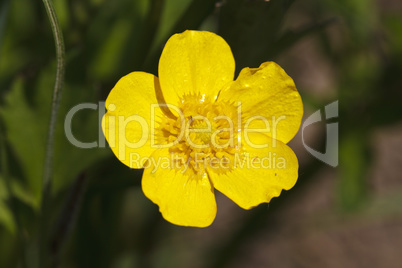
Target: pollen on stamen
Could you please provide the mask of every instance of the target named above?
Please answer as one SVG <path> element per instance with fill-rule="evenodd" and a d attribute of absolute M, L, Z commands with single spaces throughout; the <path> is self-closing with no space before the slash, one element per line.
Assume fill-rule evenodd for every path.
<path fill-rule="evenodd" d="M 234 154 L 239 151 L 238 144 L 239 129 L 242 129 L 237 124 L 237 111 L 236 106 L 232 103 L 221 101 L 217 103 L 212 99 L 207 98 L 205 95 L 197 94 L 199 95 L 184 95 L 181 100 L 179 108 L 181 114 L 175 118 L 163 118 L 160 123 L 158 128 L 155 133 L 159 144 L 170 144 L 169 151 L 174 157 L 174 167 L 179 169 L 184 166 L 191 169 L 197 173 L 203 173 L 207 167 L 215 168 L 220 172 L 224 172 L 230 169 L 230 163 L 234 163 Z"/>

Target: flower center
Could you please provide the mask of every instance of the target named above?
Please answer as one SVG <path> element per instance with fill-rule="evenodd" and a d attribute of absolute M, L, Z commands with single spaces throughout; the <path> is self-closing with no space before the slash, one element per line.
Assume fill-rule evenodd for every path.
<path fill-rule="evenodd" d="M 185 95 L 182 99 L 181 104 L 175 112 L 176 118 L 165 117 L 160 124 L 157 134 L 159 144 L 163 144 L 168 146 L 170 152 L 174 157 L 172 164 L 179 169 L 185 168 L 192 169 L 196 172 L 204 172 L 207 167 L 215 168 L 220 172 L 225 172 L 225 169 L 229 169 L 235 154 L 239 149 L 237 145 L 238 143 L 239 132 L 237 108 L 233 103 L 223 102 L 218 103 L 212 100 L 199 95 Z"/>

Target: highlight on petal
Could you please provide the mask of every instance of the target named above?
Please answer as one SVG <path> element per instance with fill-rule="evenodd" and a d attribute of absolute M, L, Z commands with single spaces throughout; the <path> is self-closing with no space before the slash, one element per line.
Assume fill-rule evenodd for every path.
<path fill-rule="evenodd" d="M 303 113 L 303 107 L 301 99 L 293 81 L 278 64 L 271 62 L 265 62 L 258 68 L 244 68 L 240 73 L 238 78 L 231 84 L 220 92 L 219 99 L 232 101 L 236 103 L 241 102 L 243 123 L 250 129 L 269 129 L 264 134 L 268 135 L 286 144 L 295 136 L 300 126 Z"/>
<path fill-rule="evenodd" d="M 158 205 L 163 216 L 166 220 L 174 224 L 185 226 L 204 227 L 209 226 L 213 221 L 216 215 L 217 208 L 214 193 L 214 189 L 210 182 L 206 173 L 197 174 L 192 170 L 185 167 L 181 169 L 173 168 L 175 164 L 175 156 L 170 154 L 168 149 L 157 149 L 149 159 L 146 165 L 142 180 L 142 188 L 145 195 L 151 200 Z"/>
<path fill-rule="evenodd" d="M 213 33 L 204 31 L 190 31 L 188 30 L 180 34 L 173 35 L 167 42 L 163 50 L 159 63 L 159 77 L 161 86 L 166 103 L 170 104 L 177 105 L 181 102 L 181 98 L 185 95 L 196 95 L 202 97 L 209 97 L 214 99 L 222 88 L 229 82 L 233 81 L 235 69 L 235 62 L 229 45 L 219 36 Z"/>
<path fill-rule="evenodd" d="M 231 159 L 233 167 L 224 171 L 210 167 L 208 169 L 208 174 L 215 188 L 224 194 L 241 207 L 245 209 L 250 209 L 262 203 L 270 202 L 271 199 L 280 195 L 282 189 L 288 190 L 293 187 L 297 180 L 298 176 L 298 162 L 294 153 L 288 146 L 281 142 L 259 133 L 250 133 L 249 142 L 243 144 L 243 151 Z M 269 146 L 266 148 L 256 148 L 264 144 Z"/>
<path fill-rule="evenodd" d="M 153 122 L 160 117 L 165 116 L 159 107 L 158 102 L 160 91 L 158 78 L 150 74 L 142 72 L 133 72 L 121 78 L 109 94 L 105 104 L 108 111 L 104 116 L 102 120 L 102 129 L 111 149 L 119 160 L 131 168 L 142 168 L 146 158 L 150 156 L 155 149 L 151 148 L 151 143 L 154 137 L 151 137 L 151 128 L 153 128 Z"/>

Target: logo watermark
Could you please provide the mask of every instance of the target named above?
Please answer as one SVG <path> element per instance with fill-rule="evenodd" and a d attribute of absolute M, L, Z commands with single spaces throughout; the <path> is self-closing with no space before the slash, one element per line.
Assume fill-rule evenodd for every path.
<path fill-rule="evenodd" d="M 338 118 L 339 114 L 338 105 L 338 100 L 325 106 L 324 111 L 324 118 L 322 118 L 321 111 L 322 110 L 318 110 L 311 115 L 306 119 L 302 125 L 301 129 L 302 133 L 302 141 L 305 149 L 316 158 L 329 165 L 333 167 L 337 167 L 338 163 L 339 137 L 339 129 L 338 122 L 334 123 L 326 123 L 326 144 L 325 153 L 319 152 L 308 146 L 305 142 L 304 135 L 304 131 L 306 127 L 315 123 L 334 118 Z"/>
<path fill-rule="evenodd" d="M 67 113 L 64 123 L 65 134 L 69 142 L 75 146 L 83 149 L 113 147 L 117 146 L 121 157 L 126 157 L 126 148 L 137 149 L 147 145 L 154 149 L 175 147 L 181 142 L 192 148 L 198 150 L 206 149 L 210 146 L 219 150 L 241 145 L 243 143 L 249 147 L 257 149 L 277 147 L 278 124 L 286 124 L 287 116 L 283 115 L 279 116 L 266 117 L 259 115 L 243 118 L 240 101 L 236 107 L 236 116 L 218 115 L 210 117 L 201 115 L 185 116 L 180 108 L 173 105 L 164 104 L 166 108 L 174 112 L 175 120 L 171 125 L 166 124 L 165 128 L 176 135 L 168 138 L 166 143 L 160 143 L 157 138 L 159 132 L 166 130 L 161 129 L 160 117 L 156 111 L 161 108 L 160 104 L 151 104 L 148 118 L 135 114 L 129 116 L 113 115 L 117 107 L 113 104 L 109 104 L 107 108 L 110 113 L 107 119 L 103 118 L 106 113 L 105 102 L 96 103 L 84 103 L 76 105 Z M 304 132 L 307 127 L 313 124 L 338 117 L 338 101 L 335 101 L 318 110 L 305 119 L 301 126 L 302 142 L 305 149 L 316 158 L 333 167 L 338 166 L 339 122 L 326 123 L 326 146 L 324 154 L 306 145 Z M 74 136 L 71 126 L 75 116 L 84 109 L 98 111 L 98 140 L 87 142 L 80 141 Z M 240 166 L 240 159 L 247 161 L 248 167 L 253 168 L 258 165 L 263 168 L 268 168 L 273 162 L 272 155 L 268 158 L 249 159 L 243 156 L 236 159 L 231 159 L 231 164 Z M 227 159 L 223 158 L 215 159 L 210 157 L 205 163 L 205 157 L 199 157 L 193 164 L 198 164 L 198 159 L 203 159 L 203 165 L 209 167 L 218 166 L 222 169 L 230 164 L 221 163 Z M 140 129 L 140 135 L 134 141 L 127 138 L 127 130 L 131 128 Z M 133 162 L 149 163 L 148 159 L 143 159 L 138 155 L 130 153 L 128 161 Z M 263 142 L 256 143 L 253 137 L 256 133 L 270 137 Z M 176 163 L 184 161 L 165 160 L 153 165 L 161 166 L 164 162 Z M 108 132 L 108 143 L 102 131 L 102 123 Z M 280 159 L 276 164 L 284 162 Z"/>

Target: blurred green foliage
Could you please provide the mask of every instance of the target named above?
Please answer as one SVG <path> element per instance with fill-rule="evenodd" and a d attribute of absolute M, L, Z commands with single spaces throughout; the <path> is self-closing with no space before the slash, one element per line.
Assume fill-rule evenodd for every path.
<path fill-rule="evenodd" d="M 379 126 L 402 122 L 402 85 L 400 77 L 402 70 L 402 17 L 398 14 L 383 14 L 378 11 L 374 1 L 358 0 L 298 1 L 299 9 L 291 14 L 299 14 L 312 18 L 298 28 L 289 28 L 285 22 L 293 19 L 286 16 L 296 0 L 226 0 L 222 1 L 200 0 L 115 0 L 53 0 L 64 35 L 67 55 L 66 74 L 56 133 L 53 179 L 51 229 L 49 233 L 49 262 L 66 267 L 178 267 L 174 254 L 180 245 L 167 245 L 162 236 L 180 232 L 182 227 L 171 226 L 163 220 L 157 211 L 157 207 L 143 197 L 140 188 L 141 171 L 128 169 L 116 159 L 108 148 L 79 149 L 70 143 L 64 133 L 64 118 L 70 109 L 79 103 L 104 101 L 110 90 L 119 78 L 132 71 L 145 71 L 157 74 L 158 59 L 165 42 L 172 34 L 189 29 L 214 30 L 230 44 L 236 60 L 237 72 L 245 66 L 256 67 L 262 62 L 276 59 L 307 35 L 314 34 L 326 56 L 336 70 L 338 79 L 336 85 L 340 106 L 341 131 L 339 188 L 335 190 L 342 211 L 355 211 L 367 198 L 366 174 L 372 162 L 368 138 L 371 131 Z M 0 267 L 15 267 L 22 264 L 22 259 L 29 259 L 29 267 L 36 267 L 36 260 L 43 166 L 55 71 L 55 51 L 49 23 L 41 1 L 23 0 L 15 1 L 3 0 L 0 5 L 0 134 L 3 141 L 0 145 Z M 211 266 L 222 267 L 235 255 L 236 248 L 246 239 L 259 232 L 262 220 L 267 214 L 265 208 L 260 207 L 249 212 L 235 235 L 226 243 L 221 242 L 217 248 L 205 253 Z M 73 134 L 81 141 L 98 141 L 98 110 L 89 110 L 79 112 L 73 121 Z M 322 165 L 316 161 L 300 168 L 304 178 L 288 195 L 303 189 Z M 299 89 L 307 107 L 322 108 L 331 99 L 321 99 L 303 88 Z M 325 28 L 334 24 L 342 26 L 338 37 L 329 33 Z M 273 211 L 281 206 L 280 198 L 273 206 Z"/>

